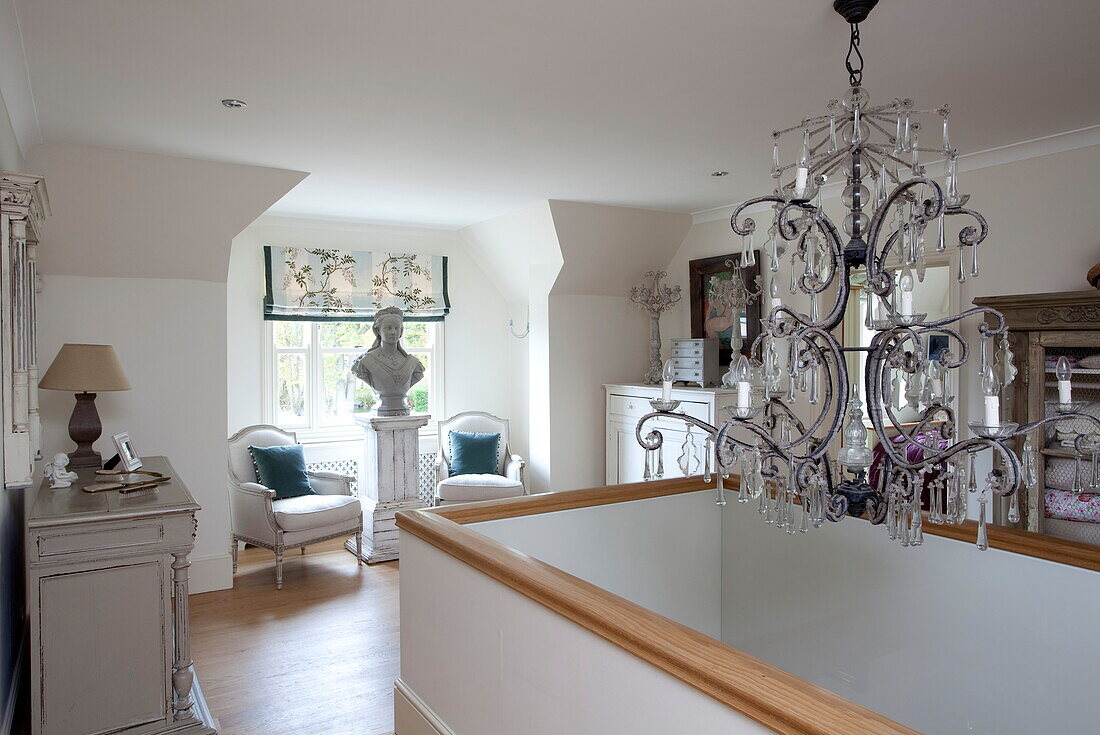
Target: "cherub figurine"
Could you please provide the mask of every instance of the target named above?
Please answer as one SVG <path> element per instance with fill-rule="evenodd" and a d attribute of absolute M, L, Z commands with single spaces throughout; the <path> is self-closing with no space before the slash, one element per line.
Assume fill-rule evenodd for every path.
<path fill-rule="evenodd" d="M 77 473 L 72 471 L 65 471 L 70 459 L 65 453 L 57 453 L 52 462 L 48 463 L 44 466 L 44 476 L 51 481 L 50 488 L 55 489 L 70 487 L 78 477 Z"/>

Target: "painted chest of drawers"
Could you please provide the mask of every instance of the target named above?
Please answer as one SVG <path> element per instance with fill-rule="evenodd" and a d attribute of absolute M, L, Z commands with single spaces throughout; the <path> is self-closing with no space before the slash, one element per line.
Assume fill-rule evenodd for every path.
<path fill-rule="evenodd" d="M 635 432 L 638 421 L 653 410 L 648 401 L 661 396 L 661 386 L 634 384 L 606 384 L 605 389 L 606 408 L 605 427 L 606 431 L 605 480 L 608 485 L 643 481 L 644 477 L 644 449 L 638 444 Z M 736 390 L 687 387 L 675 386 L 672 391 L 672 399 L 682 401 L 677 411 L 714 425 L 727 419 L 726 408 L 736 405 Z M 665 478 L 680 477 L 684 474 L 676 462 L 686 440 L 693 446 L 697 458 L 703 455 L 705 438 L 701 431 L 695 430 L 689 435 L 683 422 L 673 418 L 657 418 L 648 423 L 647 427 L 661 430 L 665 440 L 661 450 Z M 697 465 L 690 474 L 697 474 L 701 471 Z"/>
<path fill-rule="evenodd" d="M 716 386 L 720 382 L 717 338 L 691 339 L 673 338 L 671 342 L 671 358 L 676 382 L 696 383 L 701 387 Z"/>
<path fill-rule="evenodd" d="M 96 478 L 92 469 L 82 469 L 72 487 L 53 490 L 44 481 L 34 496 L 27 523 L 27 586 L 31 641 L 31 731 L 33 735 L 73 735 L 93 733 L 140 735 L 213 735 L 212 719 L 194 677 L 188 639 L 188 556 L 193 548 L 198 506 L 165 457 L 147 457 L 143 468 L 175 478 L 154 492 L 136 497 L 121 496 L 116 490 L 89 494 L 79 489 Z"/>

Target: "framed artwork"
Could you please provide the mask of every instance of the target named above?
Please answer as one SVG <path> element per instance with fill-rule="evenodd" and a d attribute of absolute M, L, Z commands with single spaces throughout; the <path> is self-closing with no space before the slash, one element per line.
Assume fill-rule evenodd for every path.
<path fill-rule="evenodd" d="M 140 468 L 142 464 L 140 457 L 136 454 L 129 436 L 128 432 L 123 432 L 112 437 L 115 447 L 120 459 L 119 466 L 123 471 L 130 472 Z"/>
<path fill-rule="evenodd" d="M 732 359 L 731 343 L 735 340 L 735 328 L 741 336 L 741 352 L 747 355 L 761 328 L 761 308 L 759 295 L 744 307 L 739 320 L 733 310 L 720 299 L 716 298 L 734 277 L 740 275 L 746 292 L 755 293 L 760 290 L 760 256 L 758 252 L 755 265 L 743 268 L 738 268 L 742 256 L 738 253 L 694 260 L 689 262 L 689 286 L 691 317 L 691 338 L 717 337 L 719 342 L 720 373 L 724 374 Z"/>

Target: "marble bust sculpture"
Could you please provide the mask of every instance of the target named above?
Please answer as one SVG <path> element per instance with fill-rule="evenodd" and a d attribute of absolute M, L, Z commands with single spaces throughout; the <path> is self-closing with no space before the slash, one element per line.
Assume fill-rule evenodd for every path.
<path fill-rule="evenodd" d="M 406 396 L 411 387 L 423 378 L 425 371 L 423 364 L 403 348 L 400 342 L 403 332 L 403 311 L 395 307 L 389 307 L 377 311 L 372 329 L 376 338 L 372 347 L 356 359 L 351 368 L 352 373 L 372 387 L 381 400 L 375 411 L 378 416 L 402 416 L 411 413 Z"/>

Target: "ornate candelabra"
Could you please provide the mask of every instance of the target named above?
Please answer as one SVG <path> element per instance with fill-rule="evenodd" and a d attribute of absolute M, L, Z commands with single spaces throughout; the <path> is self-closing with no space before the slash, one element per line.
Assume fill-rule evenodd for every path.
<path fill-rule="evenodd" d="M 773 275 L 770 292 L 772 307 L 749 357 L 737 356 L 725 381 L 737 390 L 737 404 L 726 423 L 715 427 L 658 402 L 636 427 L 637 440 L 649 453 L 662 447 L 661 431 L 644 429 L 655 416 L 674 417 L 705 432 L 713 442 L 718 477 L 739 466 L 741 503 L 755 499 L 764 521 L 794 533 L 851 515 L 886 525 L 889 537 L 906 546 L 922 544 L 921 488 L 927 478 L 932 485 L 928 523 L 962 523 L 967 517 L 968 497 L 975 494 L 979 507 L 978 548 L 988 548 L 985 508 L 992 495 L 1010 497 L 1009 520 L 1019 520 L 1017 491 L 1022 481 L 1033 487 L 1038 456 L 1031 435 L 1052 422 L 1070 419 L 1090 421 L 1100 431 L 1100 420 L 1084 414 L 1068 394 L 1069 364 L 1058 367 L 1066 388 L 1047 418 L 1022 426 L 1000 420 L 999 393 L 1017 374 L 1003 317 L 993 309 L 973 308 L 937 321 L 913 311 L 914 282 L 924 280 L 925 233 L 932 224 L 936 251 L 945 252 L 949 217 L 968 220 L 958 233 L 959 282 L 978 275 L 978 246 L 987 238 L 987 223 L 958 190 L 957 155 L 948 138 L 948 107 L 917 111 L 908 98 L 874 106 L 862 86 L 859 26 L 878 0 L 835 0 L 834 7 L 851 26 L 851 42 L 846 62 L 850 85 L 849 94 L 828 104 L 828 113 L 774 133 L 774 193 L 742 202 L 731 217 L 732 230 L 743 238 L 743 252 L 751 252 L 755 221 L 742 215 L 750 208 L 773 209 L 766 253 L 774 275 L 789 249 L 792 286 L 809 297 L 809 314 L 799 313 L 779 299 Z M 971 363 L 971 346 L 960 336 L 959 322 L 980 315 L 977 370 L 984 397 L 984 420 L 969 422 L 970 437 L 960 437 L 950 379 Z M 873 334 L 869 345 L 842 346 L 831 332 L 844 320 L 854 278 L 865 283 L 864 324 Z M 900 441 L 882 441 L 885 457 L 873 486 L 867 473 L 872 461 L 858 385 L 849 375 L 845 353 L 866 354 L 862 384 L 870 422 L 880 437 L 898 434 Z M 821 206 L 821 188 L 832 175 L 845 176 L 843 235 Z M 920 119 L 931 116 L 942 122 L 942 146 L 922 148 Z M 797 161 L 783 165 L 779 139 L 791 132 L 801 133 Z M 1092 453 L 1095 474 L 1100 433 L 1079 435 L 1074 444 L 1078 457 Z M 920 154 L 944 155 L 944 184 L 927 175 Z M 974 459 L 985 449 L 1000 459 L 980 484 Z M 903 426 L 895 408 L 903 402 L 919 412 L 915 425 Z M 806 425 L 791 408 L 802 396 L 814 418 Z M 933 355 L 927 350 L 932 334 L 946 337 L 949 347 Z M 1008 444 L 1025 436 L 1022 461 Z M 841 434 L 843 443 L 835 457 L 829 457 L 830 443 Z M 718 502 L 725 504 L 719 481 Z"/>
<path fill-rule="evenodd" d="M 721 304 L 734 314 L 734 328 L 730 339 L 732 354 L 740 353 L 743 345 L 740 328 L 741 317 L 745 314 L 745 309 L 762 295 L 761 277 L 757 275 L 752 285 L 746 284 L 740 263 L 732 259 L 724 260 L 724 267 L 732 270 L 731 278 L 711 282 L 709 299 Z M 756 264 L 753 259 L 748 265 Z"/>
<path fill-rule="evenodd" d="M 642 283 L 631 288 L 630 295 L 631 301 L 649 314 L 651 319 L 650 338 L 650 356 L 649 367 L 642 380 L 647 384 L 658 384 L 662 377 L 661 344 L 659 325 L 660 315 L 681 300 L 681 286 L 661 285 L 660 280 L 668 275 L 664 270 L 646 272 Z"/>

